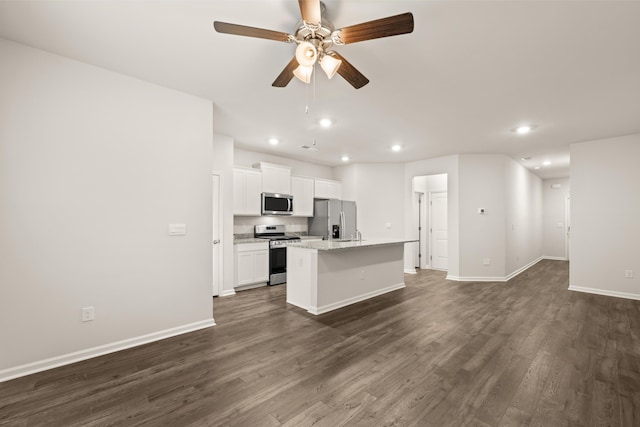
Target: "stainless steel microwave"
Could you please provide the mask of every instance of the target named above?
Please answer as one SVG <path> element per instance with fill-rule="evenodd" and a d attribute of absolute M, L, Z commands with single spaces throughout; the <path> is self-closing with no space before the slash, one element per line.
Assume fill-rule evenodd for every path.
<path fill-rule="evenodd" d="M 262 215 L 293 215 L 293 196 L 284 194 L 262 193 Z"/>

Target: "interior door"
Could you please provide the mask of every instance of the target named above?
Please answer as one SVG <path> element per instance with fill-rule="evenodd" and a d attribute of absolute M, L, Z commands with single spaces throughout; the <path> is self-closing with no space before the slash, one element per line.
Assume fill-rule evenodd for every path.
<path fill-rule="evenodd" d="M 222 246 L 221 242 L 222 226 L 221 222 L 222 218 L 222 213 L 220 187 L 220 174 L 214 174 L 212 178 L 212 201 L 213 205 L 212 214 L 212 227 L 213 231 L 212 236 L 212 267 L 213 271 L 212 296 L 219 296 L 222 281 Z"/>
<path fill-rule="evenodd" d="M 448 270 L 448 234 L 447 211 L 447 192 L 434 192 L 430 194 L 430 224 L 431 244 L 430 263 L 432 269 L 444 270 Z"/>
<path fill-rule="evenodd" d="M 565 256 L 568 261 L 570 258 L 570 242 L 571 232 L 570 217 L 571 219 L 570 212 L 570 196 L 566 196 L 566 203 L 565 212 L 566 218 L 565 222 L 566 226 L 565 243 Z"/>

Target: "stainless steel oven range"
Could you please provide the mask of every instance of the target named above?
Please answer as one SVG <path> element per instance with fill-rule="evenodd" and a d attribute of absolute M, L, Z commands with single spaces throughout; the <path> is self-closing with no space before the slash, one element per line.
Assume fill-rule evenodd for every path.
<path fill-rule="evenodd" d="M 295 241 L 299 241 L 300 237 L 285 234 L 285 225 L 256 225 L 254 228 L 254 237 L 268 239 L 269 241 L 269 285 L 274 285 L 281 284 L 286 282 L 286 261 L 287 257 L 286 250 L 286 244 Z"/>

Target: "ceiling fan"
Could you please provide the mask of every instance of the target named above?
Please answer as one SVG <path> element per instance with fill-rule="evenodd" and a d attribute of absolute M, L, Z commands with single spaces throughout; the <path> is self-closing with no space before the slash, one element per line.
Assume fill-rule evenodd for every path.
<path fill-rule="evenodd" d="M 409 33 L 413 31 L 414 25 L 413 16 L 410 12 L 337 29 L 326 19 L 321 16 L 325 8 L 319 0 L 298 0 L 302 18 L 302 22 L 293 34 L 223 22 L 214 21 L 214 27 L 217 32 L 298 44 L 295 55 L 271 85 L 275 87 L 285 87 L 291 80 L 295 76 L 305 83 L 310 83 L 315 64 L 318 63 L 330 79 L 337 73 L 358 90 L 370 81 L 340 54 L 331 49 L 335 45 L 344 45 L 374 39 Z"/>

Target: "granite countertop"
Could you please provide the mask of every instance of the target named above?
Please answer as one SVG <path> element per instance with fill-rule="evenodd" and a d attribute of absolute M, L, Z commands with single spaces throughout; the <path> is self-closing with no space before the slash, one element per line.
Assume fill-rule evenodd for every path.
<path fill-rule="evenodd" d="M 288 244 L 288 246 L 293 246 L 306 249 L 311 249 L 323 251 L 341 250 L 357 248 L 389 245 L 409 243 L 419 241 L 412 239 L 384 239 L 380 238 L 376 239 L 364 239 L 361 241 L 342 241 L 328 240 L 309 242 L 304 243 L 304 241 Z"/>
<path fill-rule="evenodd" d="M 259 238 L 248 237 L 246 238 L 234 238 L 234 245 L 238 244 L 255 243 L 268 243 L 268 240 Z"/>
<path fill-rule="evenodd" d="M 265 242 L 265 239 L 255 238 L 252 234 L 248 233 L 249 234 L 238 234 L 234 235 L 234 244 L 255 243 Z M 303 240 L 318 239 L 322 239 L 322 236 L 317 236 L 299 235 L 300 239 Z M 292 235 L 294 236 L 299 234 L 294 232 L 292 233 L 285 233 L 288 235 Z"/>

